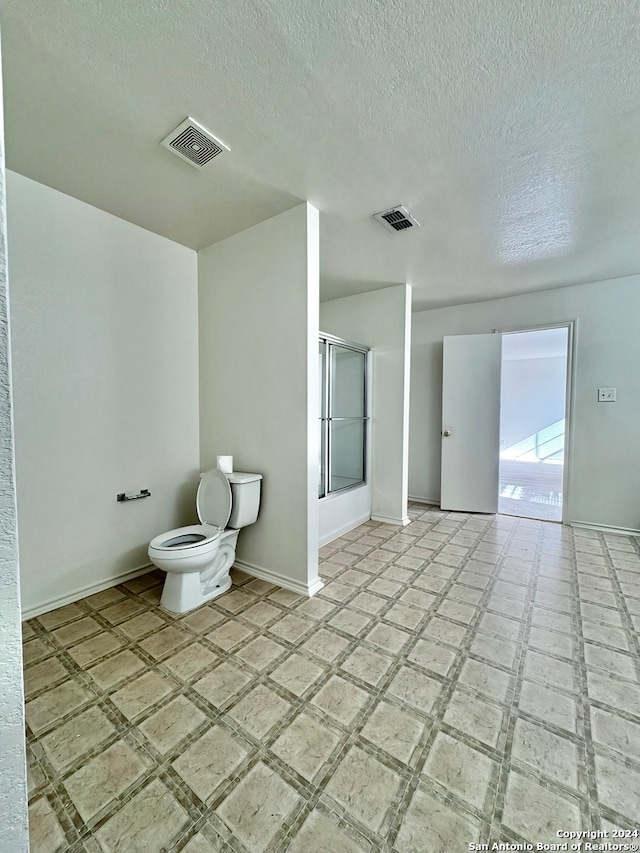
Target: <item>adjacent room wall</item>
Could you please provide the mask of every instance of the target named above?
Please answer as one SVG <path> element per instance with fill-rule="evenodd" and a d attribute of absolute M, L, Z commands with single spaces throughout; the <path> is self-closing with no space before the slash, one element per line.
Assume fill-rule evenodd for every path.
<path fill-rule="evenodd" d="M 640 275 L 625 278 L 416 313 L 413 318 L 411 397 L 410 496 L 437 502 L 440 495 L 440 477 L 442 336 L 447 335 L 519 330 L 577 319 L 573 405 L 572 456 L 567 458 L 570 475 L 568 494 L 565 498 L 567 520 L 574 522 L 640 532 L 640 449 L 637 426 L 640 419 L 640 396 L 638 392 L 638 365 L 640 361 L 640 338 L 637 327 L 640 314 Z M 597 387 L 617 387 L 617 403 L 597 403 Z"/>
<path fill-rule="evenodd" d="M 25 618 L 111 585 L 148 564 L 147 543 L 158 533 L 195 520 L 195 493 L 199 473 L 198 392 L 197 253 L 19 175 L 8 172 L 9 271 L 11 275 L 17 484 L 23 607 Z M 115 501 L 118 492 L 137 492 L 147 487 L 152 498 L 122 504 Z"/>
<path fill-rule="evenodd" d="M 217 455 L 233 454 L 235 470 L 263 473 L 261 507 L 258 522 L 240 532 L 236 564 L 255 575 L 302 594 L 312 594 L 322 586 L 318 573 L 317 425 L 319 416 L 318 373 L 318 330 L 319 262 L 318 211 L 309 204 L 303 204 L 199 252 L 200 380 L 200 425 L 202 470 L 215 466 Z"/>
<path fill-rule="evenodd" d="M 409 393 L 411 324 L 411 286 L 404 284 L 321 303 L 320 308 L 321 331 L 371 347 L 372 388 L 371 427 L 371 514 L 374 519 L 401 525 L 407 524 L 408 466 Z M 325 540 L 329 523 L 334 523 L 334 512 L 322 527 Z M 345 513 L 361 510 L 345 506 Z M 345 516 L 343 525 L 350 520 Z"/>
<path fill-rule="evenodd" d="M 0 711 L 1 727 L 0 750 L 0 813 L 2 825 L 1 849 L 18 853 L 27 853 L 29 846 L 27 815 L 27 785 L 26 776 L 24 703 L 22 665 L 22 648 L 15 483 L 14 478 L 12 406 L 10 371 L 10 345 L 6 237 L 4 148 L 3 117 L 0 109 L 0 646 L 2 650 L 2 661 L 0 665 Z M 0 106 L 2 105 L 1 82 L 0 77 Z"/>
<path fill-rule="evenodd" d="M 507 448 L 563 419 L 565 410 L 566 368 L 566 358 L 559 357 L 543 358 L 503 360 L 501 380 L 501 425 L 500 429 L 501 449 Z"/>

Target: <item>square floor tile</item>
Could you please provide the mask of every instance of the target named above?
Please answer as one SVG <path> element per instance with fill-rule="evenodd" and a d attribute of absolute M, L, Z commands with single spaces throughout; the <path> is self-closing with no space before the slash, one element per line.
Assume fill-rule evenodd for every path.
<path fill-rule="evenodd" d="M 268 629 L 271 633 L 291 643 L 295 643 L 315 626 L 315 623 L 308 619 L 289 613 L 281 618 Z"/>
<path fill-rule="evenodd" d="M 37 636 L 35 640 L 30 640 L 22 646 L 22 658 L 25 665 L 38 661 L 51 656 L 57 649 L 50 641 Z"/>
<path fill-rule="evenodd" d="M 127 649 L 88 669 L 88 673 L 98 686 L 104 690 L 108 689 L 146 668 L 146 664 L 133 652 Z"/>
<path fill-rule="evenodd" d="M 558 843 L 557 831 L 559 827 L 567 831 L 576 831 L 582 829 L 579 807 L 577 801 L 562 797 L 532 779 L 524 777 L 518 773 L 510 772 L 508 779 L 502 823 L 509 829 L 533 843 Z"/>
<path fill-rule="evenodd" d="M 328 662 L 332 662 L 341 655 L 344 650 L 348 647 L 349 641 L 339 635 L 335 632 L 324 628 L 319 628 L 302 644 L 301 648 L 307 651 L 315 656 Z"/>
<path fill-rule="evenodd" d="M 301 696 L 326 672 L 323 668 L 307 658 L 295 653 L 293 653 L 274 669 L 270 674 L 270 678 L 297 696 Z"/>
<path fill-rule="evenodd" d="M 623 765 L 605 756 L 596 755 L 596 779 L 598 798 L 604 805 L 637 824 L 640 819 L 640 772 L 635 768 Z"/>
<path fill-rule="evenodd" d="M 84 821 L 88 822 L 113 800 L 119 797 L 144 774 L 149 764 L 125 742 L 120 741 L 112 745 L 99 755 L 90 760 L 66 780 L 64 784 L 71 799 Z"/>
<path fill-rule="evenodd" d="M 497 663 L 508 668 L 512 668 L 516 660 L 517 648 L 515 644 L 506 642 L 490 636 L 482 634 L 478 634 L 473 641 L 469 650 L 473 654 L 486 659 L 492 663 Z"/>
<path fill-rule="evenodd" d="M 414 630 L 422 621 L 426 615 L 418 609 L 414 607 L 401 604 L 394 604 L 386 611 L 384 619 L 408 630 Z"/>
<path fill-rule="evenodd" d="M 96 832 L 96 836 L 103 850 L 115 853 L 125 853 L 125 851 L 158 851 L 172 847 L 172 840 L 176 839 L 187 818 L 187 814 L 161 781 L 155 778 L 151 783 L 128 802 Z"/>
<path fill-rule="evenodd" d="M 308 780 L 311 781 L 325 764 L 340 740 L 340 736 L 325 725 L 306 713 L 302 713 L 289 725 L 271 747 L 272 752 Z"/>
<path fill-rule="evenodd" d="M 402 666 L 387 689 L 388 693 L 400 699 L 404 703 L 417 709 L 423 713 L 428 714 L 432 711 L 443 687 L 441 682 L 414 669 Z"/>
<path fill-rule="evenodd" d="M 420 666 L 446 676 L 456 660 L 456 653 L 454 650 L 427 639 L 422 639 L 417 641 L 407 658 Z"/>
<path fill-rule="evenodd" d="M 227 713 L 247 731 L 259 739 L 265 736 L 276 724 L 280 722 L 291 709 L 291 704 L 280 697 L 272 690 L 263 685 L 259 685 L 232 707 Z"/>
<path fill-rule="evenodd" d="M 171 765 L 176 771 L 202 801 L 206 801 L 221 784 L 227 780 L 249 753 L 251 747 L 243 738 L 235 737 L 223 726 L 215 726 L 192 743 Z"/>
<path fill-rule="evenodd" d="M 386 701 L 382 701 L 377 706 L 362 730 L 362 736 L 404 763 L 409 764 L 415 749 L 425 728 L 424 721 Z"/>
<path fill-rule="evenodd" d="M 378 613 L 389 604 L 388 600 L 379 596 L 366 592 L 361 592 L 350 601 L 350 607 L 358 609 L 373 615 Z"/>
<path fill-rule="evenodd" d="M 355 840 L 347 835 L 316 808 L 305 821 L 301 829 L 287 848 L 288 853 L 339 853 L 361 853 L 369 847 L 368 842 L 362 839 L 363 844 L 368 846 L 362 846 Z"/>
<path fill-rule="evenodd" d="M 573 649 L 573 643 L 571 638 L 552 631 L 545 630 L 537 627 L 532 627 L 530 631 L 529 640 L 529 646 L 533 647 L 552 654 L 567 658 L 571 660 L 574 658 Z"/>
<path fill-rule="evenodd" d="M 86 609 L 77 603 L 72 603 L 43 614 L 37 617 L 37 621 L 45 630 L 50 631 L 73 620 L 89 615 Z"/>
<path fill-rule="evenodd" d="M 637 682 L 633 684 L 617 678 L 610 678 L 596 671 L 588 670 L 587 675 L 588 694 L 590 699 L 609 706 L 615 710 L 622 711 L 637 716 L 640 705 L 640 686 Z"/>
<path fill-rule="evenodd" d="M 434 616 L 429 622 L 422 632 L 423 638 L 434 640 L 445 643 L 457 648 L 461 645 L 465 638 L 467 633 L 467 629 L 453 622 L 438 616 Z"/>
<path fill-rule="evenodd" d="M 150 671 L 109 695 L 111 700 L 128 719 L 133 719 L 168 695 L 174 689 L 174 685 L 154 671 Z"/>
<path fill-rule="evenodd" d="M 636 760 L 640 760 L 640 724 L 629 721 L 615 714 L 596 708 L 591 708 L 591 714 L 593 738 L 596 742 L 604 745 L 611 749 L 618 751 L 622 756 L 633 756 Z"/>
<path fill-rule="evenodd" d="M 445 599 L 437 608 L 437 613 L 444 617 L 468 624 L 470 623 L 476 614 L 476 608 L 454 599 Z"/>
<path fill-rule="evenodd" d="M 160 753 L 167 754 L 173 751 L 178 744 L 204 723 L 207 719 L 206 715 L 190 701 L 183 696 L 178 696 L 146 719 L 139 727 L 143 734 Z"/>
<path fill-rule="evenodd" d="M 190 681 L 200 673 L 211 668 L 219 661 L 219 657 L 201 643 L 196 641 L 162 661 L 162 666 L 170 671 L 174 676 L 182 681 Z"/>
<path fill-rule="evenodd" d="M 114 625 L 124 621 L 136 615 L 146 609 L 145 605 L 141 602 L 133 598 L 122 598 L 113 604 L 100 609 L 100 615 L 110 623 Z"/>
<path fill-rule="evenodd" d="M 369 693 L 339 676 L 333 675 L 311 700 L 312 704 L 319 708 L 346 726 L 349 726 L 371 697 Z"/>
<path fill-rule="evenodd" d="M 188 642 L 193 642 L 192 636 L 183 631 L 173 626 L 169 626 L 155 632 L 149 637 L 140 641 L 138 645 L 156 660 L 164 658 L 173 653 Z"/>
<path fill-rule="evenodd" d="M 257 670 L 264 670 L 271 666 L 277 659 L 287 652 L 287 648 L 267 637 L 260 636 L 245 644 L 236 653 L 238 657 L 250 666 Z"/>
<path fill-rule="evenodd" d="M 223 616 L 220 612 L 216 611 L 210 606 L 201 606 L 188 614 L 181 619 L 179 624 L 186 627 L 195 633 L 200 634 L 210 630 L 215 625 L 225 620 Z"/>
<path fill-rule="evenodd" d="M 300 803 L 300 798 L 293 788 L 263 763 L 259 761 L 218 808 L 218 814 L 235 834 L 252 853 L 262 853 L 282 827 L 283 823 Z"/>
<path fill-rule="evenodd" d="M 74 763 L 82 754 L 97 747 L 101 743 L 106 740 L 114 733 L 115 729 L 106 716 L 99 708 L 92 707 L 69 720 L 42 738 L 41 742 L 48 757 L 53 766 L 59 770 Z"/>
<path fill-rule="evenodd" d="M 566 691 L 575 691 L 576 683 L 572 664 L 558 660 L 530 648 L 526 654 L 524 673 L 525 678 L 541 681 L 548 687 L 559 687 Z"/>
<path fill-rule="evenodd" d="M 54 657 L 25 667 L 24 672 L 24 681 L 25 695 L 28 697 L 33 695 L 48 687 L 52 687 L 58 683 L 70 677 L 70 673 L 58 658 Z"/>
<path fill-rule="evenodd" d="M 46 797 L 41 797 L 29 805 L 29 824 L 30 848 L 33 853 L 60 853 L 68 848 L 63 830 L 57 818 L 55 813 Z"/>
<path fill-rule="evenodd" d="M 478 821 L 469 815 L 454 811 L 450 805 L 446 805 L 418 788 L 414 793 L 401 825 L 394 848 L 401 853 L 449 853 L 453 851 L 469 849 L 470 844 L 479 841 L 480 825 Z"/>
<path fill-rule="evenodd" d="M 222 708 L 228 705 L 234 696 L 245 686 L 251 682 L 251 677 L 243 671 L 229 663 L 224 662 L 193 684 L 193 689 L 213 705 Z"/>
<path fill-rule="evenodd" d="M 384 650 L 397 654 L 407 643 L 411 639 L 411 635 L 404 631 L 378 622 L 365 637 L 366 641 Z"/>
<path fill-rule="evenodd" d="M 45 729 L 68 714 L 95 698 L 94 694 L 78 680 L 69 679 L 59 686 L 42 694 L 37 698 L 26 703 L 26 720 L 33 733 L 37 733 Z"/>
<path fill-rule="evenodd" d="M 279 608 L 265 601 L 260 601 L 244 610 L 242 614 L 243 618 L 251 622 L 256 625 L 261 627 L 281 616 L 283 611 Z"/>
<path fill-rule="evenodd" d="M 370 830 L 376 833 L 380 830 L 400 785 L 400 777 L 384 765 L 357 747 L 352 746 L 325 788 L 326 793 L 335 799 L 352 815 Z"/>
<path fill-rule="evenodd" d="M 457 729 L 465 735 L 481 741 L 494 748 L 497 746 L 502 727 L 503 713 L 500 709 L 478 698 L 471 696 L 461 690 L 455 690 L 450 699 L 443 719 L 445 723 Z"/>
<path fill-rule="evenodd" d="M 162 627 L 166 626 L 166 622 L 158 615 L 152 611 L 148 612 L 144 612 L 118 625 L 118 630 L 131 639 L 138 639 L 147 635 L 153 632 L 158 632 Z"/>
<path fill-rule="evenodd" d="M 352 636 L 355 636 L 362 632 L 370 623 L 370 618 L 362 613 L 349 607 L 345 607 L 332 616 L 328 623 L 329 625 L 342 631 Z"/>
<path fill-rule="evenodd" d="M 555 781 L 573 788 L 577 788 L 577 763 L 578 757 L 576 744 L 551 732 L 539 725 L 535 725 L 522 719 L 517 719 L 512 748 L 512 759 L 526 764 Z"/>
<path fill-rule="evenodd" d="M 452 737 L 441 732 L 436 735 L 423 770 L 423 774 L 438 782 L 461 797 L 472 805 L 479 809 L 484 809 L 493 766 L 493 762 L 489 758 Z"/>
<path fill-rule="evenodd" d="M 67 624 L 51 632 L 60 646 L 67 646 L 79 642 L 79 641 L 102 631 L 102 626 L 91 616 L 87 615 L 82 618 Z"/>
<path fill-rule="evenodd" d="M 381 682 L 390 667 L 393 663 L 393 658 L 363 646 L 358 646 L 345 660 L 341 666 L 345 671 L 371 685 L 376 686 Z"/>
<path fill-rule="evenodd" d="M 601 646 L 589 643 L 585 643 L 584 649 L 585 653 L 585 660 L 588 667 L 600 669 L 611 675 L 633 680 L 636 678 L 636 672 L 633 657 L 624 653 L 607 649 Z"/>
<path fill-rule="evenodd" d="M 235 620 L 228 620 L 218 625 L 210 632 L 206 636 L 207 640 L 215 644 L 226 651 L 230 651 L 248 638 L 254 634 L 254 630 L 242 623 Z"/>
<path fill-rule="evenodd" d="M 493 635 L 510 642 L 516 642 L 523 627 L 522 622 L 496 614 L 488 613 L 480 618 L 478 625 L 478 630 Z"/>
<path fill-rule="evenodd" d="M 123 647 L 125 642 L 110 632 L 103 632 L 68 649 L 68 653 L 80 667 L 84 667 L 98 660 Z"/>
<path fill-rule="evenodd" d="M 519 709 L 546 722 L 565 729 L 572 732 L 576 732 L 577 718 L 577 709 L 575 701 L 571 698 L 550 689 L 525 680 L 522 684 L 520 698 Z"/>

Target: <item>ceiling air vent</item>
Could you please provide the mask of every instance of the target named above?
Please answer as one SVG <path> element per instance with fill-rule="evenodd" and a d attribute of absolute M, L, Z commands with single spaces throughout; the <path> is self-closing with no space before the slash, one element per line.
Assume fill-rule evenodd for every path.
<path fill-rule="evenodd" d="M 409 212 L 403 205 L 399 205 L 383 212 L 378 213 L 374 215 L 375 219 L 388 230 L 395 232 L 403 231 L 416 227 L 420 227 L 419 223 Z"/>
<path fill-rule="evenodd" d="M 162 145 L 199 170 L 206 166 L 218 155 L 224 151 L 230 151 L 229 147 L 214 136 L 207 130 L 188 116 L 180 125 L 161 141 Z"/>

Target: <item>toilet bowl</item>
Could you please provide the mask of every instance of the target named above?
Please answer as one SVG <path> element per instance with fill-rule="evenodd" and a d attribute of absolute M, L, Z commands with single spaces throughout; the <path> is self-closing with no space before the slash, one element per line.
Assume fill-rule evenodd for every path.
<path fill-rule="evenodd" d="M 227 474 L 215 468 L 206 472 L 201 478 L 196 497 L 196 507 L 201 524 L 174 529 L 155 537 L 149 545 L 148 554 L 152 563 L 167 573 L 160 604 L 171 612 L 184 613 L 226 592 L 232 584 L 229 573 L 235 559 L 235 553 L 240 528 L 256 521 L 259 507 L 261 475 L 236 472 Z"/>

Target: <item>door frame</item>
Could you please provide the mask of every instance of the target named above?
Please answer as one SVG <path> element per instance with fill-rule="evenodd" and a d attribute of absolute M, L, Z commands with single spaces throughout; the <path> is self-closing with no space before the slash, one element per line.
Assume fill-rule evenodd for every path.
<path fill-rule="evenodd" d="M 578 326 L 578 318 L 570 320 L 552 323 L 545 323 L 533 326 L 501 329 L 494 329 L 493 331 L 502 334 L 513 334 L 546 330 L 560 328 L 567 328 L 568 332 L 567 341 L 567 356 L 565 402 L 565 451 L 563 463 L 563 495 L 561 524 L 567 525 L 570 490 L 570 473 L 573 468 L 573 449 L 574 413 L 573 398 L 574 394 L 576 361 L 575 354 L 577 344 Z"/>

